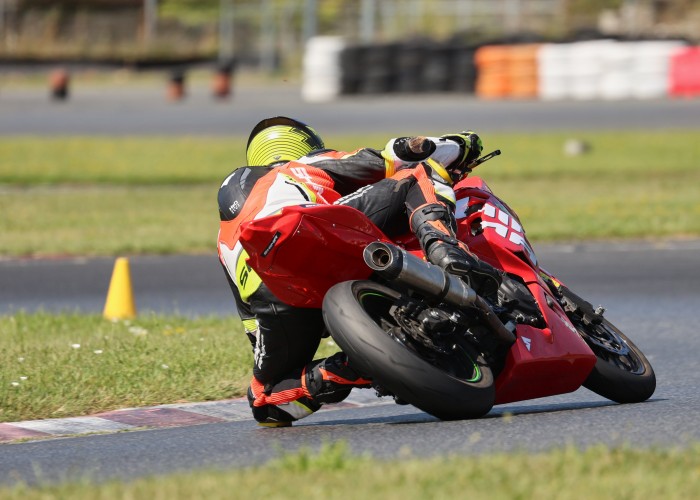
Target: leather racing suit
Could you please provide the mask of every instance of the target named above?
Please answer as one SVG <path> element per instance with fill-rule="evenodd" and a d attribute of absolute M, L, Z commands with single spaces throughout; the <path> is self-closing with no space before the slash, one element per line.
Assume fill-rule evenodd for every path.
<path fill-rule="evenodd" d="M 218 194 L 221 223 L 218 238 L 218 253 L 236 302 L 239 314 L 254 351 L 253 377 L 247 393 L 255 419 L 263 425 L 287 425 L 318 410 L 322 404 L 342 401 L 354 387 L 370 387 L 371 382 L 364 379 L 348 365 L 346 357 L 342 352 L 321 360 L 312 360 L 325 329 L 320 310 L 291 307 L 275 297 L 246 262 L 248 256 L 239 241 L 242 223 L 277 213 L 282 207 L 312 203 L 348 205 L 361 211 L 390 238 L 413 230 L 424 247 L 438 240 L 455 242 L 453 213 L 455 200 L 448 175 L 442 166 L 454 160 L 459 155 L 459 145 L 450 140 L 431 138 L 437 146 L 426 161 L 417 161 L 396 155 L 404 138 L 390 140 L 383 151 L 365 148 L 350 152 L 323 150 L 273 168 L 252 166 L 238 168 L 223 181 Z"/>

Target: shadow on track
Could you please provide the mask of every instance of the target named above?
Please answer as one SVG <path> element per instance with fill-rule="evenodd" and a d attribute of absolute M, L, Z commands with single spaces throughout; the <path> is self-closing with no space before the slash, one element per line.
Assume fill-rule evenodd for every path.
<path fill-rule="evenodd" d="M 628 407 L 632 405 L 623 405 L 610 401 L 583 401 L 585 402 L 553 403 L 537 405 L 532 405 L 497 407 L 493 409 L 485 416 L 473 421 L 485 420 L 486 421 L 514 416 L 542 414 L 553 414 L 580 410 L 620 406 Z M 439 422 L 440 420 L 415 408 L 416 413 L 405 414 L 407 413 L 388 416 L 378 416 L 363 418 L 336 419 L 317 422 L 309 422 L 299 423 L 294 427 L 319 427 L 339 425 L 343 426 L 377 424 L 390 424 L 395 425 L 429 423 Z M 663 400 L 657 399 L 652 399 L 644 403 L 651 403 Z M 328 411 L 341 411 L 342 409 Z"/>

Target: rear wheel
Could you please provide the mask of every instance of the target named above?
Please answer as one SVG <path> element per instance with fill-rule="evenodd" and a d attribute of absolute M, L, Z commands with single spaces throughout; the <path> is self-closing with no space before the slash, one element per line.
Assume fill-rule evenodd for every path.
<path fill-rule="evenodd" d="M 324 300 L 323 311 L 326 324 L 333 338 L 348 356 L 354 368 L 397 397 L 441 419 L 446 420 L 481 417 L 494 405 L 495 393 L 493 375 L 484 359 L 467 339 L 454 333 L 434 344 L 429 338 L 420 339 L 411 330 L 411 320 L 398 314 L 395 306 L 402 301 L 401 293 L 371 281 L 348 281 L 331 287 Z"/>

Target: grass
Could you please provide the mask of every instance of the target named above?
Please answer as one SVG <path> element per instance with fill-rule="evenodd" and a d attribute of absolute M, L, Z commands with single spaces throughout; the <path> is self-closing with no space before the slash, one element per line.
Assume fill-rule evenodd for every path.
<path fill-rule="evenodd" d="M 156 253 L 214 252 L 218 222 L 215 193 L 221 180 L 244 157 L 244 141 L 227 138 L 147 138 L 0 139 L 0 256 L 97 255 Z M 80 415 L 120 407 L 241 396 L 247 383 L 250 350 L 237 324 L 227 324 L 226 320 L 142 317 L 134 324 L 108 323 L 96 316 L 37 314 L 0 317 L 0 348 L 10 362 L 0 365 L 0 421 Z M 566 157 L 561 148 L 569 134 L 499 134 L 486 138 L 487 143 L 501 147 L 506 154 L 480 168 L 480 174 L 520 215 L 533 241 L 641 237 L 656 238 L 700 235 L 700 145 L 694 132 L 656 132 L 652 134 L 631 132 L 576 134 L 593 146 L 589 155 Z M 381 145 L 383 138 L 370 137 L 329 138 L 343 150 L 363 144 Z M 110 376 L 119 373 L 116 387 Z"/>
<path fill-rule="evenodd" d="M 91 255 L 214 252 L 218 226 L 216 191 L 222 178 L 243 159 L 243 138 L 30 138 L 0 138 L 0 252 L 0 256 Z M 106 323 L 99 317 L 37 313 L 0 317 L 0 348 L 10 362 L 0 365 L 0 421 L 80 415 L 121 407 L 241 396 L 247 383 L 250 350 L 237 324 L 227 324 L 226 320 L 142 317 L 132 325 Z M 488 145 L 502 147 L 504 155 L 480 168 L 479 174 L 519 213 L 531 239 L 539 241 L 637 237 L 658 238 L 700 235 L 700 145 L 694 132 L 576 133 L 593 146 L 590 154 L 567 158 L 561 148 L 569 134 L 499 134 L 485 138 Z M 339 149 L 352 149 L 362 144 L 381 145 L 385 138 L 371 137 L 328 138 Z M 116 387 L 110 376 L 119 373 Z"/>
<path fill-rule="evenodd" d="M 150 498 L 157 499 L 293 498 L 320 499 L 349 498 L 384 499 L 465 498 L 513 499 L 548 498 L 561 500 L 599 498 L 632 500 L 654 498 L 685 499 L 696 498 L 700 489 L 700 446 L 692 445 L 685 449 L 661 449 L 643 450 L 624 447 L 612 448 L 597 446 L 582 450 L 571 446 L 535 454 L 523 452 L 472 457 L 456 456 L 420 459 L 407 455 L 402 460 L 382 461 L 366 456 L 352 456 L 343 442 L 323 445 L 319 451 L 305 449 L 285 455 L 267 465 L 239 470 L 200 471 L 122 482 L 91 484 L 87 481 L 51 486 L 28 487 L 24 485 L 0 489 L 0 496 L 9 499 L 40 499 L 69 498 L 73 500 Z"/>
<path fill-rule="evenodd" d="M 0 138 L 0 256 L 64 254 L 105 255 L 128 253 L 214 252 L 217 226 L 216 189 L 228 172 L 243 162 L 243 138 Z M 691 445 L 683 450 L 648 450 L 596 447 L 581 451 L 571 447 L 538 454 L 500 454 L 477 457 L 447 457 L 419 460 L 408 455 L 390 463 L 351 455 L 337 443 L 316 452 L 307 450 L 281 457 L 269 465 L 242 470 L 205 471 L 96 485 L 84 482 L 57 485 L 0 487 L 0 498 L 231 498 L 290 498 L 456 498 L 468 495 L 498 498 L 695 498 L 700 488 L 700 445 Z M 250 376 L 252 352 L 236 318 L 191 318 L 144 316 L 130 322 L 108 322 L 96 315 L 38 313 L 0 316 L 0 422 L 91 414 L 123 407 L 242 397 Z M 574 134 L 592 145 L 591 153 L 577 157 L 564 156 L 561 145 L 573 134 L 500 134 L 485 138 L 489 147 L 500 147 L 505 155 L 481 168 L 479 174 L 519 213 L 532 240 L 700 236 L 700 144 L 695 131 L 644 133 L 596 133 Z M 380 137 L 329 138 L 328 143 L 343 149 L 384 143 Z M 318 355 L 329 355 L 336 347 L 323 342 Z"/>
<path fill-rule="evenodd" d="M 214 250 L 218 219 L 215 194 L 221 181 L 232 169 L 244 163 L 244 138 L 187 137 L 183 138 L 137 137 L 118 138 L 82 137 L 52 138 L 0 138 L 0 187 L 0 224 L 0 256 L 38 256 L 56 254 L 111 255 L 127 253 L 181 253 L 210 252 Z M 662 238 L 700 235 L 700 147 L 696 130 L 610 133 L 494 134 L 484 138 L 488 148 L 500 147 L 505 154 L 480 168 L 478 174 L 519 213 L 532 240 L 544 241 L 622 238 Z M 326 142 L 347 151 L 362 145 L 382 146 L 386 137 L 330 137 Z M 563 143 L 572 135 L 592 145 L 590 153 L 572 158 L 563 153 Z"/>
<path fill-rule="evenodd" d="M 243 164 L 245 157 L 245 140 L 237 139 L 186 137 L 167 138 L 163 137 L 88 137 L 40 138 L 24 136 L 0 139 L 0 183 L 19 186 L 70 184 L 148 185 L 146 186 L 203 183 L 212 183 L 214 190 L 231 169 Z"/>
<path fill-rule="evenodd" d="M 10 216 L 0 218 L 0 255 L 11 256 L 31 255 L 40 256 L 63 254 L 83 255 L 152 254 L 215 252 L 219 219 L 216 198 L 218 183 L 189 186 L 117 186 L 99 185 L 88 188 L 79 188 L 68 186 L 13 189 L 0 194 L 0 212 Z"/>
<path fill-rule="evenodd" d="M 0 139 L 0 183 L 10 185 L 81 184 L 125 184 L 136 185 L 218 183 L 234 168 L 245 162 L 245 137 L 76 137 L 72 136 L 47 138 L 22 136 Z M 594 132 L 566 132 L 530 134 L 491 134 L 484 137 L 487 151 L 500 147 L 504 154 L 479 170 L 479 174 L 495 180 L 519 181 L 552 177 L 574 181 L 587 181 L 600 177 L 617 181 L 633 181 L 636 175 L 651 187 L 659 177 L 671 175 L 671 180 L 697 172 L 697 160 L 700 156 L 700 144 L 697 140 L 698 130 L 670 131 Z M 327 137 L 326 144 L 344 150 L 351 150 L 361 146 L 382 147 L 389 137 L 378 135 Z M 589 142 L 592 150 L 587 154 L 573 157 L 565 156 L 562 145 L 570 136 Z"/>
<path fill-rule="evenodd" d="M 87 415 L 119 408 L 192 401 L 219 400 L 243 396 L 250 379 L 252 356 L 250 345 L 236 317 L 187 318 L 152 315 L 142 315 L 131 321 L 110 322 L 97 315 L 61 313 L 53 314 L 38 312 L 0 316 L 0 350 L 3 354 L 3 361 L 0 365 L 0 422 Z M 334 353 L 335 347 L 325 342 L 318 356 Z"/>

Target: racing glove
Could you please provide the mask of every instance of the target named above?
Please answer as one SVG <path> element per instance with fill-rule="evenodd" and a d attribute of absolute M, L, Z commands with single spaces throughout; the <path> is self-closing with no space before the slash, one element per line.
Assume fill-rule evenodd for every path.
<path fill-rule="evenodd" d="M 483 144 L 481 139 L 474 131 L 464 131 L 459 133 L 442 135 L 441 138 L 451 140 L 457 143 L 460 147 L 460 155 L 451 164 L 446 166 L 448 170 L 452 170 L 457 169 L 462 170 L 466 170 L 470 164 L 480 156 L 483 150 Z"/>

